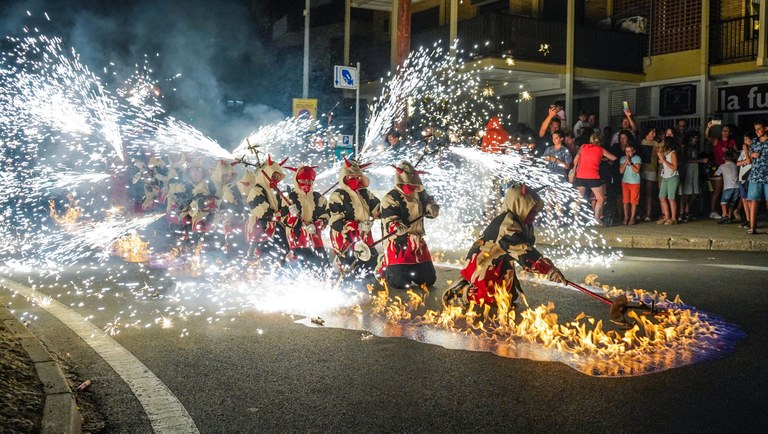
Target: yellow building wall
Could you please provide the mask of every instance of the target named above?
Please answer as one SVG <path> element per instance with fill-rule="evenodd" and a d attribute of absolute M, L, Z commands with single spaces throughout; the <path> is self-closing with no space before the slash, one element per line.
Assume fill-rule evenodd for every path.
<path fill-rule="evenodd" d="M 416 13 L 424 11 L 430 9 L 434 7 L 439 7 L 445 0 L 424 0 L 416 3 L 412 3 L 411 9 L 412 13 Z M 447 4 L 450 2 L 446 1 L 444 2 Z"/>
<path fill-rule="evenodd" d="M 701 50 L 697 49 L 654 56 L 651 57 L 649 64 L 645 67 L 646 81 L 653 81 L 687 77 L 701 74 Z"/>
<path fill-rule="evenodd" d="M 385 11 L 374 11 L 373 18 L 373 36 L 376 41 L 382 41 L 389 40 L 389 25 L 390 13 Z M 412 13 L 420 12 L 435 7 L 440 7 L 443 2 L 445 16 L 444 21 L 447 26 L 450 18 L 450 0 L 425 0 L 420 2 L 412 4 Z M 477 7 L 472 6 L 470 1 L 460 1 L 458 8 L 458 20 L 461 21 L 473 18 L 477 15 Z"/>
<path fill-rule="evenodd" d="M 460 21 L 469 19 L 474 18 L 477 14 L 477 7 L 471 5 L 469 1 L 460 2 L 458 8 L 458 20 Z M 449 14 L 449 6 L 446 13 Z"/>
<path fill-rule="evenodd" d="M 532 17 L 536 15 L 535 11 L 533 10 L 535 1 L 529 0 L 510 0 L 509 2 L 510 12 L 513 14 Z"/>

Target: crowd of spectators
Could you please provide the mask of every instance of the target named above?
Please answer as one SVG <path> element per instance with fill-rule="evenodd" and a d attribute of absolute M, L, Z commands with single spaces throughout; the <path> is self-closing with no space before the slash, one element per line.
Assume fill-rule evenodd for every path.
<path fill-rule="evenodd" d="M 735 125 L 723 125 L 717 120 L 710 121 L 703 132 L 688 127 L 686 119 L 678 119 L 672 127 L 664 129 L 649 128 L 639 131 L 631 110 L 625 107 L 619 130 L 614 132 L 610 127 L 600 129 L 596 115 L 581 111 L 571 130 L 561 119 L 562 106 L 552 105 L 537 132 L 523 124 L 517 124 L 517 131 L 508 135 L 510 145 L 499 147 L 507 152 L 516 152 L 541 159 L 549 170 L 563 180 L 571 183 L 592 206 L 593 215 L 597 225 L 634 225 L 640 222 L 655 222 L 661 225 L 674 225 L 704 218 L 714 219 L 719 224 L 738 224 L 750 234 L 757 233 L 756 220 L 763 202 L 768 198 L 768 138 L 765 121 L 756 121 L 752 127 L 739 134 Z M 493 127 L 497 132 L 504 131 L 495 117 Z M 483 147 L 485 152 L 500 152 Z"/>

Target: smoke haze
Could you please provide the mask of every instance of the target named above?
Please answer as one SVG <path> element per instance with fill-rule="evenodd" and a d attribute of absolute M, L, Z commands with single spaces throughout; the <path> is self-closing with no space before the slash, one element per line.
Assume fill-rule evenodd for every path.
<path fill-rule="evenodd" d="M 143 67 L 146 55 L 153 78 L 159 81 L 165 97 L 164 106 L 169 114 L 192 125 L 230 149 L 247 134 L 261 125 L 283 119 L 286 114 L 271 107 L 278 98 L 275 88 L 267 85 L 275 59 L 264 46 L 258 32 L 256 19 L 263 11 L 251 10 L 256 3 L 245 0 L 164 0 L 114 1 L 80 0 L 58 1 L 4 1 L 0 7 L 0 30 L 4 35 L 20 35 L 24 26 L 37 28 L 44 34 L 63 37 L 65 46 L 71 46 L 81 55 L 81 61 L 104 79 L 112 90 L 139 68 Z M 246 101 L 245 109 L 241 111 L 227 111 L 225 100 Z M 50 21 L 45 20 L 44 11 L 50 16 Z M 105 77 L 104 67 L 111 72 Z M 179 78 L 166 80 L 180 74 Z"/>

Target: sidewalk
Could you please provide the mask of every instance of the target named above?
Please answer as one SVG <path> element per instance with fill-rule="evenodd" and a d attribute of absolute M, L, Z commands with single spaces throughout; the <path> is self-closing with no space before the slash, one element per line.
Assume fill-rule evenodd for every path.
<path fill-rule="evenodd" d="M 58 364 L 37 338 L 10 311 L 6 306 L 0 305 L 0 328 L 3 332 L 0 336 L 0 347 L 6 350 L 0 360 L 0 371 L 7 373 L 16 371 L 21 367 L 29 368 L 29 375 L 23 376 L 21 372 L 17 372 L 13 387 L 3 391 L 9 394 L 0 398 L 0 405 L 14 413 L 11 418 L 5 421 L 8 425 L 2 426 L 11 432 L 26 431 L 30 423 L 35 423 L 34 430 L 46 434 L 77 434 L 82 432 L 82 421 L 69 383 Z M 8 349 L 14 346 L 21 347 L 16 352 L 15 357 L 11 357 L 12 350 Z M 37 417 L 32 414 L 36 408 L 41 414 Z M 39 393 L 29 392 L 40 387 Z"/>
<path fill-rule="evenodd" d="M 715 219 L 702 219 L 691 222 L 673 225 L 658 225 L 654 222 L 639 222 L 633 226 L 594 227 L 596 231 L 605 238 L 609 247 L 630 248 L 683 249 L 745 251 L 768 252 L 768 228 L 765 221 L 758 220 L 758 235 L 747 235 L 745 229 L 740 228 L 738 224 L 731 224 L 719 225 Z M 556 245 L 560 244 L 559 240 L 550 239 L 540 231 L 537 235 L 537 243 L 541 244 Z"/>

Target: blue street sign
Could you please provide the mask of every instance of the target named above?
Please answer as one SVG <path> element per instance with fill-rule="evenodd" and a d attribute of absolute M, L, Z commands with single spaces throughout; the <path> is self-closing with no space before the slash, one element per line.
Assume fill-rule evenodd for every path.
<path fill-rule="evenodd" d="M 336 65 L 334 68 L 334 88 L 352 89 L 356 89 L 358 85 L 358 79 L 357 68 L 353 67 Z"/>

